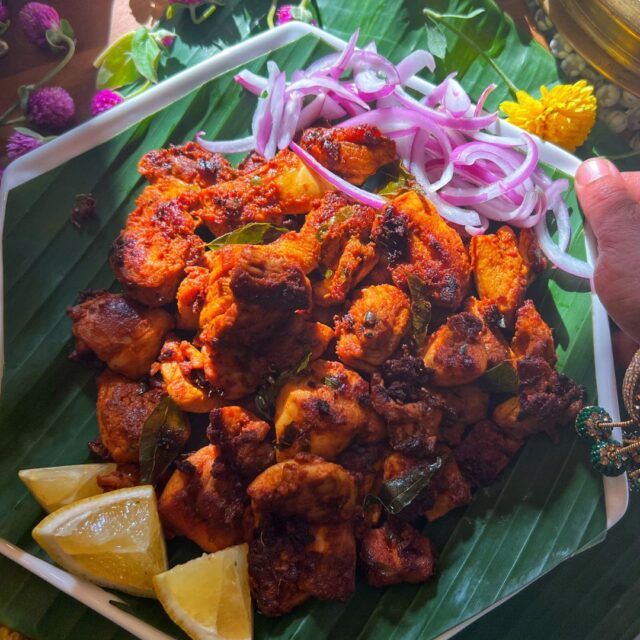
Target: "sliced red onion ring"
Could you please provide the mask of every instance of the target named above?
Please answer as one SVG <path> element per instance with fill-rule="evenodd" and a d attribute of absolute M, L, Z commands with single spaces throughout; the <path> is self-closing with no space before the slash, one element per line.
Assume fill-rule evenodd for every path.
<path fill-rule="evenodd" d="M 455 78 L 450 78 L 447 84 L 443 101 L 443 106 L 447 112 L 456 117 L 461 117 L 468 113 L 471 106 L 471 100 L 460 84 Z"/>
<path fill-rule="evenodd" d="M 593 267 L 586 262 L 576 258 L 570 255 L 558 245 L 554 242 L 549 233 L 547 226 L 546 217 L 542 216 L 538 223 L 534 228 L 540 247 L 549 260 L 558 268 L 566 272 L 581 278 L 589 279 L 593 278 Z"/>
<path fill-rule="evenodd" d="M 424 97 L 420 102 L 425 105 L 433 108 L 442 103 L 447 89 L 447 84 L 450 79 L 454 78 L 458 73 L 454 71 L 448 75 L 441 83 L 436 86 L 432 92 Z"/>
<path fill-rule="evenodd" d="M 333 173 L 316 160 L 312 155 L 307 152 L 294 142 L 290 143 L 290 149 L 299 156 L 305 164 L 327 182 L 346 195 L 361 203 L 379 210 L 383 209 L 389 202 L 381 196 L 371 193 L 359 188 Z"/>
<path fill-rule="evenodd" d="M 484 90 L 481 94 L 478 100 L 474 109 L 474 116 L 480 116 L 483 112 L 485 102 L 488 97 L 492 91 L 496 89 L 497 85 L 491 82 Z"/>
<path fill-rule="evenodd" d="M 413 76 L 426 67 L 431 72 L 435 71 L 435 60 L 432 54 L 425 50 L 420 49 L 413 52 L 400 61 L 396 67 L 399 77 L 400 83 L 404 84 Z"/>
<path fill-rule="evenodd" d="M 329 78 L 316 77 L 312 78 L 304 78 L 291 84 L 288 89 L 291 92 L 295 91 L 303 95 L 316 94 L 323 90 L 330 91 L 337 96 L 347 101 L 358 105 L 364 109 L 369 110 L 369 105 L 357 95 L 341 84 L 336 80 Z"/>
<path fill-rule="evenodd" d="M 214 153 L 220 153 L 224 154 L 249 152 L 255 148 L 255 139 L 253 135 L 233 140 L 223 141 L 218 140 L 214 141 L 208 141 L 201 137 L 206 134 L 203 130 L 196 134 L 195 141 L 204 148 Z"/>
<path fill-rule="evenodd" d="M 252 93 L 256 95 L 260 95 L 267 85 L 267 79 L 266 79 L 246 69 L 239 72 L 234 78 L 235 81 Z"/>

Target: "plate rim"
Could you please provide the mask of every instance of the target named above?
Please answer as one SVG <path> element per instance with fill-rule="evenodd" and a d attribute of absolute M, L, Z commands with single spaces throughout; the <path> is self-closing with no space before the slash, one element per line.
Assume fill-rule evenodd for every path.
<path fill-rule="evenodd" d="M 0 229 L 4 228 L 7 200 L 11 190 L 67 162 L 73 158 L 111 139 L 145 118 L 159 111 L 216 77 L 250 61 L 310 35 L 339 50 L 346 46 L 346 41 L 315 26 L 299 22 L 290 22 L 274 29 L 268 30 L 218 52 L 209 58 L 168 78 L 144 93 L 78 126 L 8 165 L 0 181 Z M 619 404 L 608 315 L 592 286 L 592 310 L 593 344 L 598 401 L 610 414 L 615 422 L 619 419 Z M 603 478 L 607 531 L 624 516 L 628 506 L 628 487 L 626 475 Z M 563 149 L 532 135 L 538 147 L 541 160 L 574 178 L 581 160 Z M 3 244 L 0 244 L 0 386 L 2 382 L 4 369 L 4 309 Z M 518 590 L 443 633 L 435 640 L 444 640 L 451 637 L 532 583 L 529 582 Z M 594 265 L 597 255 L 596 242 L 589 225 L 585 223 L 585 244 L 588 263 Z M 521 129 L 503 120 L 499 120 L 488 129 L 503 136 L 517 134 Z M 434 88 L 433 84 L 415 76 L 407 82 L 408 86 L 428 92 Z M 78 583 L 71 596 L 91 606 L 82 596 L 83 583 L 61 569 L 56 569 Z M 141 621 L 142 625 L 136 635 L 144 639 L 153 637 L 144 627 L 158 631 Z M 46 572 L 37 570 L 39 566 L 28 562 L 26 568 L 47 581 Z M 106 611 L 99 611 L 115 623 L 120 623 Z M 621 429 L 614 429 L 614 438 L 621 440 Z M 0 554 L 4 551 L 0 538 Z"/>

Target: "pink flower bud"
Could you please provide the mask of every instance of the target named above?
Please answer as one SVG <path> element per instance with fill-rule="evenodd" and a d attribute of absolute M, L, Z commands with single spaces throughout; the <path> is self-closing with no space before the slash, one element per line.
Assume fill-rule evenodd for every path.
<path fill-rule="evenodd" d="M 20 10 L 19 19 L 22 29 L 26 37 L 33 43 L 42 48 L 48 48 L 46 36 L 47 30 L 58 30 L 60 27 L 60 17 L 57 11 L 49 5 L 37 2 L 29 2 Z"/>
<path fill-rule="evenodd" d="M 118 104 L 122 103 L 124 100 L 123 96 L 118 93 L 108 89 L 104 89 L 94 95 L 91 102 L 91 113 L 95 116 L 112 108 Z"/>
<path fill-rule="evenodd" d="M 22 133 L 16 130 L 10 137 L 6 146 L 7 156 L 12 160 L 17 158 L 42 145 L 42 139 Z"/>
<path fill-rule="evenodd" d="M 67 127 L 75 114 L 75 105 L 73 99 L 67 91 L 60 87 L 45 87 L 33 91 L 29 96 L 26 109 L 27 120 L 36 127 L 49 131 L 59 131 Z"/>

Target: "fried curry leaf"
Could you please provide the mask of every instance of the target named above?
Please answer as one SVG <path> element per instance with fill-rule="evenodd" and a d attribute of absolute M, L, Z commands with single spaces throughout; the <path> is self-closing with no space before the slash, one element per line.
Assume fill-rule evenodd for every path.
<path fill-rule="evenodd" d="M 438 457 L 433 463 L 416 466 L 400 477 L 383 482 L 377 495 L 369 494 L 365 500 L 365 504 L 371 500 L 377 500 L 389 514 L 395 515 L 410 505 L 429 484 L 433 476 L 442 466 L 442 458 Z"/>
<path fill-rule="evenodd" d="M 152 484 L 159 479 L 175 459 L 188 436 L 189 425 L 186 417 L 169 396 L 165 396 L 144 423 L 141 436 L 139 458 L 141 483 L 148 483 Z"/>
<path fill-rule="evenodd" d="M 410 274 L 407 281 L 411 297 L 411 312 L 412 332 L 413 338 L 419 348 L 423 345 L 427 336 L 429 324 L 431 320 L 432 307 L 428 297 L 427 289 L 425 283 L 415 275 Z"/>
<path fill-rule="evenodd" d="M 378 190 L 378 194 L 390 198 L 394 198 L 411 189 L 415 181 L 414 177 L 410 174 L 402 163 L 399 163 L 397 171 L 397 175 L 394 176 L 387 174 L 391 179 L 383 187 Z"/>
<path fill-rule="evenodd" d="M 283 386 L 292 378 L 298 375 L 307 369 L 311 360 L 311 353 L 309 351 L 296 367 L 286 370 L 275 376 L 269 376 L 266 382 L 257 392 L 254 398 L 254 404 L 260 416 L 269 421 L 273 420 L 275 409 L 275 403 L 278 395 Z"/>
<path fill-rule="evenodd" d="M 519 390 L 519 379 L 515 369 L 511 361 L 505 360 L 487 371 L 479 378 L 479 382 L 492 391 L 502 393 L 516 394 Z"/>
<path fill-rule="evenodd" d="M 247 244 L 267 244 L 278 238 L 281 234 L 289 231 L 285 228 L 268 223 L 263 223 L 253 222 L 218 237 L 208 243 L 207 248 L 213 251 L 218 250 L 224 246 L 228 245 Z"/>

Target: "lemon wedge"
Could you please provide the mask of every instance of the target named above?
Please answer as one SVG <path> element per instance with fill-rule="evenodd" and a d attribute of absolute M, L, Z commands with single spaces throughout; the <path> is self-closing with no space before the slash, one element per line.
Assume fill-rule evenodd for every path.
<path fill-rule="evenodd" d="M 104 474 L 110 473 L 116 469 L 116 463 L 99 463 L 22 470 L 18 472 L 19 477 L 42 507 L 50 513 L 65 505 L 69 504 L 83 498 L 101 494 L 102 490 L 97 483 L 97 477 Z"/>
<path fill-rule="evenodd" d="M 83 499 L 59 509 L 46 517 L 32 532 L 33 537 L 54 561 L 70 572 L 105 587 L 118 589 L 131 594 L 147 597 L 154 597 L 152 576 L 167 570 L 166 551 L 153 487 L 147 485 L 115 490 L 96 496 Z"/>
<path fill-rule="evenodd" d="M 248 640 L 252 638 L 252 613 L 248 573 L 248 546 L 244 544 L 224 549 L 215 553 L 207 554 L 153 577 L 153 584 L 157 597 L 172 620 L 194 640 Z"/>

